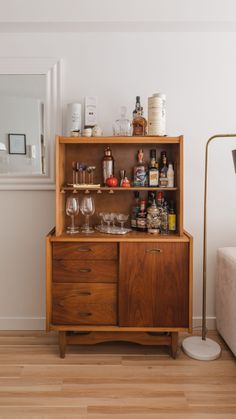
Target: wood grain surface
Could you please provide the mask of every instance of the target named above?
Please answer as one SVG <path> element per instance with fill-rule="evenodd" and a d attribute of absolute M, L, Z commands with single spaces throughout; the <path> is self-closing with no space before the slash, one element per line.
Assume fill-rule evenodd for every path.
<path fill-rule="evenodd" d="M 41 332 L 0 332 L 0 419 L 145 419 L 236 419 L 236 360 L 226 346 L 214 332 L 208 335 L 221 343 L 222 355 L 220 359 L 208 362 L 197 361 L 189 358 L 179 348 L 177 360 L 171 359 L 166 348 L 148 347 L 125 343 L 107 343 L 94 346 L 74 346 L 68 347 L 66 359 L 58 358 L 58 334 Z"/>
<path fill-rule="evenodd" d="M 118 265 L 116 261 L 112 261 L 108 260 L 104 261 L 97 261 L 88 260 L 84 261 L 80 260 L 54 259 L 53 262 L 52 273 L 52 278 L 54 282 L 117 282 L 118 278 Z"/>
<path fill-rule="evenodd" d="M 188 254 L 188 244 L 184 243 L 120 243 L 120 269 L 119 292 L 119 326 L 135 326 L 184 327 L 188 326 L 189 285 L 188 282 L 189 269 Z"/>

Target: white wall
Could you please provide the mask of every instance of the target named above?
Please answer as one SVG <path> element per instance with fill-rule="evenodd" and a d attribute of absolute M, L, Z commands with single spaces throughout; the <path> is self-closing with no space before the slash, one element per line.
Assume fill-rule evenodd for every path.
<path fill-rule="evenodd" d="M 154 92 L 160 90 L 167 94 L 167 126 L 169 135 L 185 134 L 185 191 L 184 195 L 185 227 L 194 237 L 194 315 L 197 319 L 201 314 L 202 237 L 203 219 L 203 179 L 204 147 L 208 136 L 218 132 L 236 132 L 235 113 L 236 81 L 236 57 L 234 53 L 236 45 L 236 33 L 159 32 L 148 33 L 19 33 L 2 33 L 0 40 L 1 56 L 60 56 L 64 62 L 64 104 L 76 100 L 83 100 L 85 95 L 96 95 L 99 99 L 99 121 L 106 134 L 111 132 L 111 125 L 117 114 L 117 108 L 123 104 L 128 106 L 129 112 L 133 109 L 135 96 L 139 93 L 146 108 L 147 97 Z M 2 192 L 0 194 L 1 203 L 0 210 L 1 252 L 0 277 L 1 284 L 0 305 L 1 328 L 35 328 L 43 326 L 44 306 L 44 235 L 54 223 L 54 192 Z M 209 197 L 210 205 L 208 298 L 207 316 L 214 319 L 214 284 L 216 248 L 225 245 L 236 245 L 236 219 L 235 215 L 236 201 L 236 179 L 231 168 L 231 162 L 228 151 L 231 147 L 224 143 L 211 149 L 211 193 Z"/>

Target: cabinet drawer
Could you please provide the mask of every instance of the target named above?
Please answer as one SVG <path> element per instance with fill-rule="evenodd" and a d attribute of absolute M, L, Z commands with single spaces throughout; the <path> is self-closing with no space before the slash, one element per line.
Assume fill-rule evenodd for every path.
<path fill-rule="evenodd" d="M 53 259 L 53 281 L 56 282 L 117 282 L 117 273 L 118 269 L 117 262 L 108 260 L 106 261 L 89 261 L 91 260 L 83 261 L 79 260 L 57 259 Z"/>
<path fill-rule="evenodd" d="M 70 243 L 54 242 L 53 245 L 53 258 L 56 259 L 84 260 L 117 260 L 117 243 L 88 243 L 84 242 L 76 243 Z"/>
<path fill-rule="evenodd" d="M 93 284 L 89 283 L 85 284 L 64 284 L 54 283 L 52 291 L 53 299 L 53 324 L 82 324 L 87 325 L 104 324 L 113 325 L 117 323 L 117 299 L 116 284 Z"/>

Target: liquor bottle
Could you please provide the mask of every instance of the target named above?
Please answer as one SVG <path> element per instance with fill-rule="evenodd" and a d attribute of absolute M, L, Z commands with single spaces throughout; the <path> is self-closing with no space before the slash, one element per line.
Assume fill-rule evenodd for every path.
<path fill-rule="evenodd" d="M 168 186 L 169 187 L 173 188 L 174 186 L 174 173 L 173 164 L 171 163 L 169 163 L 167 172 Z"/>
<path fill-rule="evenodd" d="M 145 232 L 147 228 L 147 219 L 146 206 L 146 202 L 143 198 L 140 202 L 140 210 L 137 217 L 137 230 Z"/>
<path fill-rule="evenodd" d="M 137 217 L 140 210 L 139 199 L 139 193 L 140 192 L 136 191 L 134 193 L 134 202 L 132 206 L 131 213 L 131 227 L 133 230 L 137 230 Z"/>
<path fill-rule="evenodd" d="M 134 168 L 134 186 L 146 186 L 147 182 L 147 169 L 146 164 L 143 159 L 143 150 L 141 149 L 139 150 L 138 151 L 138 162 L 136 166 Z"/>
<path fill-rule="evenodd" d="M 157 166 L 156 165 L 156 150 L 151 150 L 150 153 L 151 160 L 150 161 L 150 165 L 148 171 L 148 183 L 149 187 L 157 187 L 159 184 L 159 171 Z"/>
<path fill-rule="evenodd" d="M 160 170 L 160 177 L 159 181 L 160 187 L 168 187 L 168 179 L 167 174 L 168 170 L 167 163 L 167 158 L 165 154 L 163 154 L 162 157 L 162 166 Z"/>
<path fill-rule="evenodd" d="M 140 98 L 138 95 L 136 98 L 136 105 L 135 109 L 133 113 L 133 123 L 132 121 L 133 129 L 133 136 L 143 136 L 147 134 L 147 121 L 143 116 L 143 109 L 141 106 L 140 102 Z"/>
<path fill-rule="evenodd" d="M 133 119 L 137 116 L 137 112 L 141 110 L 140 96 L 136 96 L 136 101 L 135 108 L 133 112 Z"/>
<path fill-rule="evenodd" d="M 174 202 L 172 201 L 170 201 L 169 209 L 168 220 L 169 232 L 174 233 L 176 230 L 176 215 L 174 207 Z"/>
<path fill-rule="evenodd" d="M 168 222 L 168 205 L 166 201 L 165 201 L 162 207 L 161 222 L 161 234 L 166 235 L 169 233 Z"/>
<path fill-rule="evenodd" d="M 102 165 L 103 181 L 104 185 L 106 185 L 106 181 L 111 175 L 114 176 L 114 159 L 112 155 L 112 152 L 109 146 L 107 147 L 106 147 L 104 156 L 102 160 Z"/>
<path fill-rule="evenodd" d="M 159 210 L 156 204 L 155 198 L 155 194 L 154 193 L 152 204 L 148 207 L 147 212 L 147 229 L 148 233 L 153 234 L 159 234 L 160 230 L 161 221 L 160 220 L 159 214 Z"/>

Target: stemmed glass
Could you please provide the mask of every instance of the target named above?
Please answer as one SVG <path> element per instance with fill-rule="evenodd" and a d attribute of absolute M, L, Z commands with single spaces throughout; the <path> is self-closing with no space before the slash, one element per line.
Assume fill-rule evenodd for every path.
<path fill-rule="evenodd" d="M 103 220 L 107 225 L 106 229 L 107 231 L 108 234 L 111 230 L 111 223 L 113 219 L 110 213 L 103 213 Z"/>
<path fill-rule="evenodd" d="M 76 195 L 72 195 L 68 197 L 66 203 L 66 214 L 71 217 L 71 225 L 67 227 L 67 233 L 72 234 L 78 233 L 79 231 L 79 230 L 78 226 L 75 226 L 75 216 L 78 215 L 79 211 L 79 202 L 78 197 L 74 196 Z"/>
<path fill-rule="evenodd" d="M 125 221 L 126 223 L 129 217 L 129 215 L 123 214 L 119 213 L 121 214 L 117 214 L 117 218 L 116 216 L 118 222 L 121 224 L 121 231 L 124 231 L 124 227 Z"/>
<path fill-rule="evenodd" d="M 92 196 L 85 196 L 82 200 L 80 209 L 82 213 L 85 217 L 85 223 L 83 227 L 82 228 L 82 232 L 87 233 L 93 233 L 94 231 L 94 229 L 89 226 L 89 216 L 93 215 L 95 211 L 95 205 L 94 200 Z"/>

